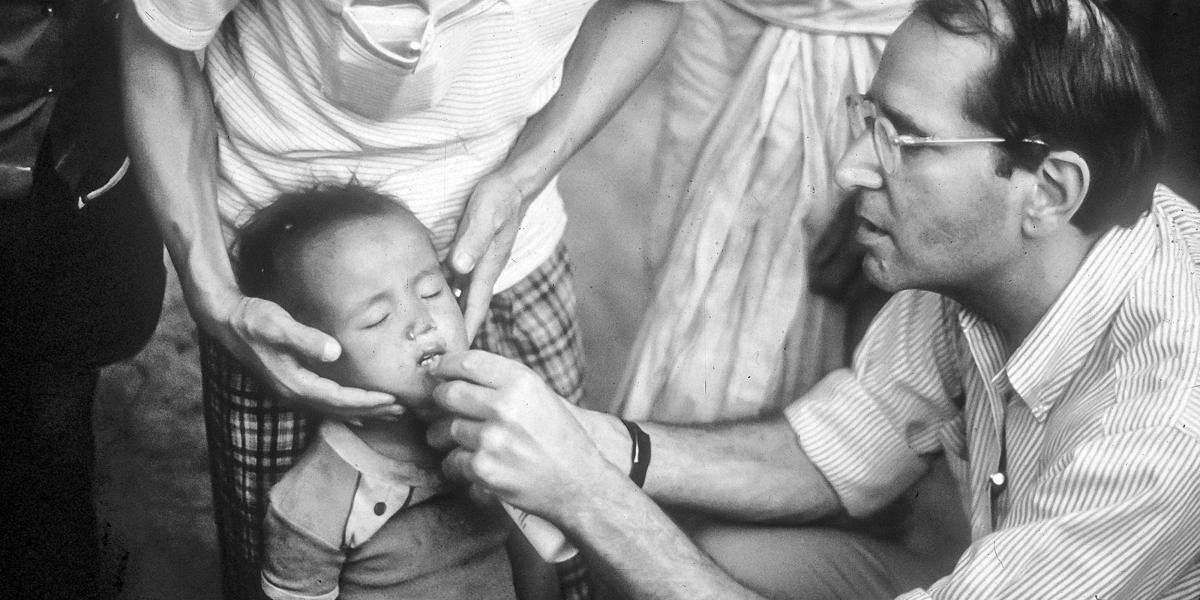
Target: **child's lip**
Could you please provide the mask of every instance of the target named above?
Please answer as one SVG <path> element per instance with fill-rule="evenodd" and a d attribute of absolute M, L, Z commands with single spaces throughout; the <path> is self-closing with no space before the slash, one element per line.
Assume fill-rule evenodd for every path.
<path fill-rule="evenodd" d="M 421 367 L 427 368 L 431 367 L 437 363 L 442 355 L 446 352 L 443 344 L 439 343 L 423 349 L 421 353 L 417 358 L 417 365 Z"/>

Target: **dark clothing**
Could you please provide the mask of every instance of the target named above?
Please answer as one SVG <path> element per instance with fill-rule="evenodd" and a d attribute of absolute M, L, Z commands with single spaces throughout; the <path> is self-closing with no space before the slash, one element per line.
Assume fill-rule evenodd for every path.
<path fill-rule="evenodd" d="M 0 281 L 5 281 L 0 300 L 0 365 L 15 359 L 73 366 L 98 366 L 134 353 L 152 331 L 160 308 L 163 280 L 161 244 L 149 213 L 127 169 L 117 68 L 115 11 L 112 0 L 79 1 L 0 0 L 4 16 L 0 21 Z"/>
<path fill-rule="evenodd" d="M 102 564 L 93 501 L 94 444 L 91 412 L 98 367 L 135 353 L 154 330 L 161 304 L 164 276 L 161 242 L 148 209 L 127 168 L 116 61 L 114 12 L 110 2 L 77 0 L 47 1 L 0 0 L 0 227 L 0 421 L 6 493 L 0 526 L 8 534 L 3 563 L 11 568 L 0 589 L 1 598 L 85 600 L 113 597 L 116 587 L 96 567 Z"/>
<path fill-rule="evenodd" d="M 0 203 L 0 335 L 0 365 L 38 361 L 69 367 L 97 367 L 134 354 L 154 330 L 161 304 L 164 275 L 161 242 L 151 216 L 131 175 L 81 209 L 52 168 L 38 168 L 38 177 L 30 198 Z"/>
<path fill-rule="evenodd" d="M 0 0 L 0 124 L 0 202 L 27 198 L 32 182 L 32 170 L 43 146 L 49 144 L 49 160 L 75 198 L 102 187 L 117 172 L 125 159 L 115 52 L 115 0 Z"/>
<path fill-rule="evenodd" d="M 90 401 L 97 379 L 96 369 L 69 369 L 43 364 L 27 364 L 18 366 L 6 365 L 0 384 L 0 402 L 4 402 L 4 435 L 0 436 L 4 485 L 9 491 L 0 506 L 6 538 L 2 560 L 7 574 L 0 585 L 0 597 L 33 600 L 88 600 L 114 598 L 117 584 L 102 573 L 92 490 L 94 447 Z"/>

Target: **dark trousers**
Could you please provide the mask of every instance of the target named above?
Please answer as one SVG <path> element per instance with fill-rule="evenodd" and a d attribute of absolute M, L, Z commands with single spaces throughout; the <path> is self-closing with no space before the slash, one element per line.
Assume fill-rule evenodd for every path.
<path fill-rule="evenodd" d="M 114 587 L 99 578 L 100 552 L 92 490 L 95 449 L 91 415 L 97 371 L 89 368 L 56 368 L 49 365 L 9 362 L 0 366 L 0 400 L 4 407 L 4 430 L 0 438 L 4 484 L 8 491 L 0 502 L 5 543 L 1 544 L 6 575 L 0 579 L 0 598 L 82 600 L 113 597 Z"/>
<path fill-rule="evenodd" d="M 161 245 L 153 220 L 130 177 L 82 209 L 51 169 L 38 168 L 32 195 L 21 199 L 0 199 L 0 461 L 6 493 L 0 496 L 0 535 L 4 535 L 0 599 L 87 599 L 112 597 L 114 583 L 96 580 L 100 558 L 92 486 L 95 452 L 91 414 L 98 367 L 135 353 L 154 330 L 161 302 L 164 276 Z"/>

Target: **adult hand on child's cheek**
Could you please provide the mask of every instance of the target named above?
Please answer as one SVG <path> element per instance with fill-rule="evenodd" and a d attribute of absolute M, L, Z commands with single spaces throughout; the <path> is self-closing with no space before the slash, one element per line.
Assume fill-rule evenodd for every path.
<path fill-rule="evenodd" d="M 509 258 L 524 210 L 523 195 L 515 183 L 506 176 L 494 173 L 481 179 L 473 191 L 459 225 L 448 258 L 452 274 L 452 286 L 463 293 L 458 300 L 464 312 L 465 327 L 469 340 L 473 340 L 483 322 L 491 300 L 494 285 Z"/>
<path fill-rule="evenodd" d="M 349 420 L 394 416 L 403 413 L 404 408 L 396 404 L 390 394 L 347 387 L 318 375 L 303 365 L 303 360 L 329 362 L 337 359 L 341 350 L 336 340 L 325 333 L 297 322 L 280 306 L 270 301 L 240 295 L 226 304 L 228 310 L 222 314 L 213 315 L 214 333 L 218 340 L 244 364 L 254 370 L 262 380 L 285 400 L 305 405 L 330 417 Z"/>
<path fill-rule="evenodd" d="M 451 450 L 442 464 L 448 475 L 464 479 L 513 505 L 554 520 L 569 508 L 571 500 L 584 493 L 595 469 L 610 468 L 572 414 L 577 409 L 558 397 L 536 374 L 520 363 L 482 351 L 475 350 L 443 357 L 433 369 L 434 374 L 447 380 L 435 389 L 435 399 L 449 414 L 429 428 L 428 439 L 434 447 Z"/>

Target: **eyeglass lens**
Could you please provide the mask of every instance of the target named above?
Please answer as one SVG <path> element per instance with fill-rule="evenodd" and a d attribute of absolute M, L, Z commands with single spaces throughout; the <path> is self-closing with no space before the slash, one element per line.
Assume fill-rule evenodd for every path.
<path fill-rule="evenodd" d="M 871 135 L 873 148 L 884 171 L 890 174 L 894 172 L 899 162 L 899 148 L 894 142 L 896 134 L 895 128 L 888 119 L 877 114 L 875 107 L 870 101 L 860 96 L 851 96 L 847 101 L 851 132 L 855 139 L 869 131 Z"/>

